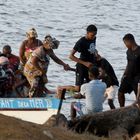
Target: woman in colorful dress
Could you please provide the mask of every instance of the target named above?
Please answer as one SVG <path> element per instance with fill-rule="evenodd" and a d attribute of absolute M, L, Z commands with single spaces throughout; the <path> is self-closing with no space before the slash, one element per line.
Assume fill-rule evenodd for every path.
<path fill-rule="evenodd" d="M 55 39 L 50 36 L 46 36 L 44 42 L 43 40 L 43 45 L 38 48 L 32 52 L 31 56 L 25 65 L 24 70 L 24 74 L 26 77 L 30 85 L 29 97 L 35 97 L 44 95 L 42 93 L 48 80 L 47 79 L 46 72 L 47 74 L 47 68 L 49 64 L 49 57 L 53 59 L 56 63 L 61 65 L 63 66 L 65 70 L 69 70 L 70 68 L 68 64 L 66 64 L 56 56 L 53 50 L 53 49 L 58 48 L 59 44 L 59 41 Z M 48 61 L 46 61 L 46 57 L 48 57 Z"/>

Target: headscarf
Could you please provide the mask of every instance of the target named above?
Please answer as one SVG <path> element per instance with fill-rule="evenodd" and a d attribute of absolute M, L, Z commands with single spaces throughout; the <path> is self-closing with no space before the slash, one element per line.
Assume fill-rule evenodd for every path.
<path fill-rule="evenodd" d="M 37 38 L 38 36 L 36 30 L 33 28 L 31 28 L 31 30 L 30 28 L 28 32 L 26 32 L 27 37 L 32 38 Z"/>
<path fill-rule="evenodd" d="M 48 43 L 48 46 L 49 44 L 52 49 L 57 49 L 60 43 L 61 42 L 55 39 L 57 38 L 53 38 L 49 35 L 48 34 L 45 38 L 45 43 Z"/>
<path fill-rule="evenodd" d="M 4 65 L 9 64 L 9 61 L 7 57 L 1 56 L 0 59 L 0 65 Z"/>

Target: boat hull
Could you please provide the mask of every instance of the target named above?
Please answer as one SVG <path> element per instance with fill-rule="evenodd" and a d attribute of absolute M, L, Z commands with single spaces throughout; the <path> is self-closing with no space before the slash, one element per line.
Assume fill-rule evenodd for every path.
<path fill-rule="evenodd" d="M 39 124 L 43 124 L 44 123 L 53 115 L 57 114 L 58 109 L 60 101 L 60 100 L 53 97 L 51 98 L 17 98 L 1 98 L 0 101 L 0 114 L 1 114 L 17 118 L 23 120 Z"/>
<path fill-rule="evenodd" d="M 52 115 L 57 114 L 57 109 L 49 109 L 47 110 L 31 110 L 33 111 L 29 110 L 25 110 L 27 111 L 21 110 L 1 110 L 0 113 L 1 114 L 8 116 L 14 117 L 22 120 L 35 123 L 40 124 L 44 124 Z"/>

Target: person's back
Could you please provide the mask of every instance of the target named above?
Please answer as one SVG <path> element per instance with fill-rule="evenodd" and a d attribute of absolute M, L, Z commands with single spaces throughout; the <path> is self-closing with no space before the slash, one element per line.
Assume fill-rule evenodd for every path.
<path fill-rule="evenodd" d="M 81 89 L 79 94 L 74 95 L 74 98 L 78 99 L 85 98 L 85 106 L 83 111 L 83 107 L 81 110 L 81 104 L 80 104 L 77 102 L 72 102 L 71 107 L 71 118 L 72 120 L 76 118 L 76 113 L 77 111 L 80 115 L 87 114 L 93 114 L 99 112 L 101 112 L 103 109 L 104 95 L 106 88 L 106 84 L 103 82 L 99 80 L 98 81 L 99 72 L 98 67 L 94 66 L 90 68 L 88 72 L 89 74 L 89 79 L 92 80 L 88 83 L 82 85 L 81 88 Z"/>
<path fill-rule="evenodd" d="M 9 62 L 8 68 L 10 68 L 14 73 L 17 69 L 18 71 L 19 64 L 20 62 L 19 57 L 13 54 L 12 55 L 12 51 L 11 46 L 7 45 L 6 44 L 3 48 L 3 55 L 4 55 L 8 58 Z"/>
<path fill-rule="evenodd" d="M 101 57 L 98 53 L 98 51 L 96 51 L 96 58 L 97 56 L 96 65 L 97 67 L 102 69 L 103 70 L 104 70 L 106 76 L 104 77 L 100 78 L 102 79 L 103 78 L 103 83 L 104 81 L 107 85 L 107 87 L 114 86 L 112 85 L 119 86 L 119 83 L 116 75 L 114 70 L 112 66 L 105 58 Z"/>
<path fill-rule="evenodd" d="M 10 57 L 8 57 L 9 61 L 9 65 L 8 68 L 12 69 L 15 73 L 16 69 L 17 71 L 20 63 L 19 57 L 13 54 L 12 53 Z"/>
<path fill-rule="evenodd" d="M 104 94 L 106 89 L 106 85 L 105 83 L 100 81 L 101 80 L 93 80 L 88 83 L 81 86 L 81 94 L 84 95 L 85 95 L 86 103 L 86 109 L 88 114 L 91 113 L 99 112 L 103 110 L 103 108 Z"/>

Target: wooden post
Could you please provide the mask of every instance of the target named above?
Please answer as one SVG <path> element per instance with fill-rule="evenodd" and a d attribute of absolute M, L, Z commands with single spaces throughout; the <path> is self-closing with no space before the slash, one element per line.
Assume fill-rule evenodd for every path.
<path fill-rule="evenodd" d="M 65 95 L 66 89 L 63 89 L 61 96 L 59 105 L 57 115 L 61 114 L 60 113 L 63 101 L 63 100 L 65 97 Z"/>
<path fill-rule="evenodd" d="M 59 118 L 62 105 L 63 101 L 63 100 L 65 97 L 66 89 L 63 89 L 61 96 L 59 105 L 58 110 L 56 117 L 56 126 L 58 126 L 59 122 Z"/>

